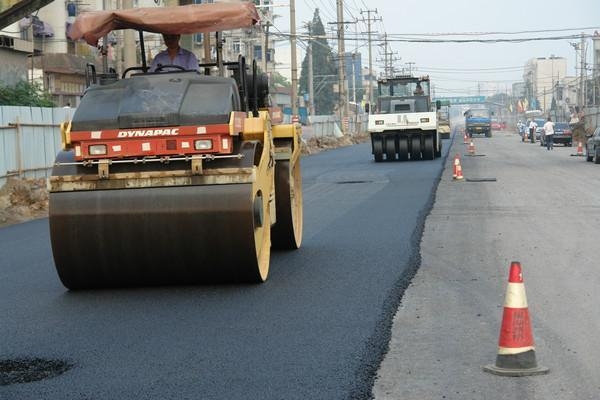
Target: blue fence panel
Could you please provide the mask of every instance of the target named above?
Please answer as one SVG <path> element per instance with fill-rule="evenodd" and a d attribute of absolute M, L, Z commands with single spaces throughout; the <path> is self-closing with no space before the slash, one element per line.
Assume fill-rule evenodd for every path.
<path fill-rule="evenodd" d="M 17 156 L 18 158 L 17 145 L 17 130 L 15 126 L 9 125 L 14 122 L 14 107 L 0 107 L 0 135 L 2 135 L 2 139 L 0 143 L 2 147 L 0 154 L 2 158 L 0 166 L 0 185 L 3 185 L 7 176 L 10 176 L 11 171 L 15 171 L 18 167 Z"/>
<path fill-rule="evenodd" d="M 60 138 L 60 124 L 69 119 L 74 111 L 74 109 L 7 106 L 0 106 L 0 186 L 4 185 L 8 177 L 15 176 L 23 178 L 42 178 L 49 177 L 55 157 L 61 147 Z"/>

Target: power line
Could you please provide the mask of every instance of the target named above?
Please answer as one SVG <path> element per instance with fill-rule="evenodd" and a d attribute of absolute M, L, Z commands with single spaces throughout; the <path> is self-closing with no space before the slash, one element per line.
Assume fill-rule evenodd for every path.
<path fill-rule="evenodd" d="M 519 34 L 540 33 L 559 32 L 572 31 L 576 31 L 580 32 L 584 30 L 591 30 L 600 29 L 599 27 L 584 27 L 580 28 L 566 28 L 556 29 L 534 30 L 512 31 L 472 32 L 463 32 L 431 33 L 404 33 L 401 35 L 410 36 L 475 36 L 498 35 L 510 35 Z"/>
<path fill-rule="evenodd" d="M 391 42 L 418 43 L 521 43 L 535 41 L 544 41 L 549 40 L 553 41 L 558 40 L 579 39 L 582 37 L 581 33 L 576 35 L 555 36 L 543 37 L 534 37 L 510 39 L 506 38 L 490 39 L 433 39 L 403 38 L 403 36 L 389 35 L 387 39 Z M 592 35 L 582 35 L 588 39 Z"/>

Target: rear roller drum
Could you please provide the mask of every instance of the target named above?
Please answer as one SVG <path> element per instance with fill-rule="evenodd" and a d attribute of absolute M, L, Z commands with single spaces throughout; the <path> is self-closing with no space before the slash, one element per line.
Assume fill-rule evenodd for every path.
<path fill-rule="evenodd" d="M 298 159 L 290 171 L 290 161 L 277 161 L 275 169 L 276 213 L 276 222 L 271 231 L 271 240 L 274 248 L 290 250 L 299 249 L 302 240 L 303 220 L 302 187 L 300 160 Z"/>

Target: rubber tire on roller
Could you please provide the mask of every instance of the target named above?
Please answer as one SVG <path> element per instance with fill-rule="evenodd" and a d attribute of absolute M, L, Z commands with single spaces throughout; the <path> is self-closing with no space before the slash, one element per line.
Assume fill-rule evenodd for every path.
<path fill-rule="evenodd" d="M 443 142 L 438 140 L 437 146 L 435 146 L 435 157 L 438 158 L 442 156 L 442 152 Z"/>
<path fill-rule="evenodd" d="M 408 138 L 405 136 L 400 136 L 398 139 L 398 155 L 400 160 L 404 161 L 408 160 L 409 156 L 408 143 Z"/>
<path fill-rule="evenodd" d="M 383 161 L 383 138 L 380 136 L 374 136 L 372 140 L 374 158 L 375 162 L 379 162 Z"/>
<path fill-rule="evenodd" d="M 271 241 L 274 248 L 288 250 L 298 249 L 301 245 L 303 228 L 303 210 L 302 183 L 300 163 L 300 158 L 294 164 L 293 168 L 290 171 L 290 161 L 277 161 L 275 168 L 276 213 L 276 221 L 271 230 Z"/>
<path fill-rule="evenodd" d="M 51 243 L 57 272 L 64 285 L 70 289 L 232 282 L 262 282 L 267 279 L 270 257 L 270 213 L 268 188 L 260 189 L 258 179 L 251 183 L 158 187 L 50 193 L 49 218 Z M 261 151 L 255 142 L 244 142 L 241 147 L 244 157 L 240 162 L 252 163 Z"/>
<path fill-rule="evenodd" d="M 428 160 L 432 160 L 435 158 L 434 153 L 434 147 L 433 138 L 431 135 L 427 135 L 424 140 L 423 159 Z"/>
<path fill-rule="evenodd" d="M 389 161 L 394 161 L 396 158 L 396 150 L 395 139 L 394 135 L 390 135 L 385 138 L 385 144 L 386 160 Z"/>
<path fill-rule="evenodd" d="M 410 141 L 410 159 L 414 161 L 414 160 L 418 160 L 421 159 L 421 141 L 419 136 L 414 136 L 409 139 Z"/>

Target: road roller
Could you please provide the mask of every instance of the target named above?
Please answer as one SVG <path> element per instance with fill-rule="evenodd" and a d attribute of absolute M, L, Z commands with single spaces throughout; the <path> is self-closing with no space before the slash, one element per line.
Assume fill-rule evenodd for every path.
<path fill-rule="evenodd" d="M 243 57 L 227 63 L 218 55 L 215 62 L 199 65 L 198 70 L 188 71 L 177 67 L 151 73 L 142 49 L 142 65 L 128 68 L 119 76 L 111 68 L 96 71 L 95 65 L 89 63 L 85 74 L 89 85 L 70 121 L 61 124 L 62 149 L 57 155 L 50 180 L 49 209 L 50 240 L 57 273 L 64 286 L 70 290 L 95 288 L 222 283 L 261 283 L 268 278 L 271 247 L 288 250 L 299 249 L 302 237 L 302 187 L 300 165 L 301 127 L 296 124 L 282 124 L 282 111 L 269 105 L 267 76 Z M 143 49 L 143 31 L 173 34 L 208 33 L 250 26 L 259 20 L 253 3 L 220 3 L 158 8 L 103 11 L 81 14 L 74 22 L 70 36 L 96 46 L 99 39 L 114 29 L 136 29 Z"/>
<path fill-rule="evenodd" d="M 432 160 L 442 156 L 442 143 L 438 121 L 437 112 L 441 106 L 441 102 L 432 100 L 429 76 L 395 75 L 378 79 L 377 86 L 377 102 L 373 112 L 369 113 L 368 130 L 371 137 L 372 152 L 375 162 L 389 161 L 426 160 Z"/>

